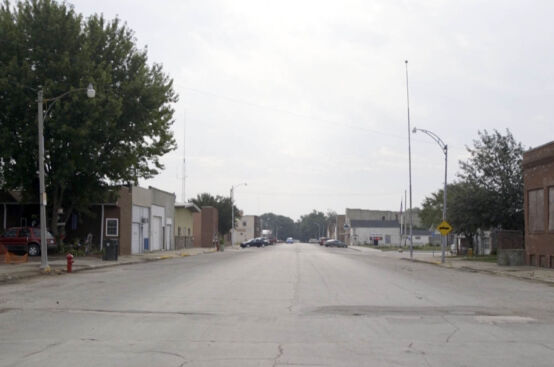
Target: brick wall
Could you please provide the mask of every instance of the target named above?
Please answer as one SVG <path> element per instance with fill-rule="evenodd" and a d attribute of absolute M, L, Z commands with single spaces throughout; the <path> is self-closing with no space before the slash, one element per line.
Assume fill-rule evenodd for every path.
<path fill-rule="evenodd" d="M 214 236 L 219 236 L 218 231 L 218 213 L 217 208 L 206 206 L 201 208 L 201 213 L 193 213 L 193 222 L 194 244 L 195 247 L 213 247 L 213 242 Z"/>
<path fill-rule="evenodd" d="M 119 255 L 131 255 L 132 227 L 132 190 L 128 187 L 122 187 L 119 191 L 119 197 L 117 203 L 120 211 L 119 236 Z"/>
<path fill-rule="evenodd" d="M 499 249 L 497 250 L 508 249 L 524 249 L 524 235 L 522 231 L 510 230 L 499 230 L 491 232 L 492 239 L 492 243 L 493 249 Z"/>
<path fill-rule="evenodd" d="M 549 220 L 549 200 L 550 188 L 554 187 L 554 141 L 524 153 L 523 158 L 524 192 L 525 234 L 526 262 L 530 265 L 554 268 L 554 229 Z M 531 229 L 529 219 L 530 213 L 529 200 L 529 192 L 533 190 L 538 190 L 542 191 L 543 199 L 543 211 L 539 214 L 542 218 L 541 222 L 543 229 Z"/>

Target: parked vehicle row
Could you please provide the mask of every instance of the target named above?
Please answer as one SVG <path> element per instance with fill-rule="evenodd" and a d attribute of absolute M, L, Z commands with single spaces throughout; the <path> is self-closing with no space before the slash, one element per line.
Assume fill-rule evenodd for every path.
<path fill-rule="evenodd" d="M 247 241 L 241 243 L 241 248 L 258 247 L 258 248 L 268 246 L 274 244 L 275 242 L 270 241 L 267 239 L 263 237 L 257 237 L 259 238 L 254 238 Z"/>
<path fill-rule="evenodd" d="M 10 227 L 0 237 L 0 245 L 4 246 L 6 250 L 12 252 L 27 253 L 31 256 L 36 256 L 40 255 L 40 228 L 30 227 Z M 57 247 L 54 237 L 48 231 L 46 234 L 46 238 L 48 250 L 56 249 Z"/>
<path fill-rule="evenodd" d="M 330 240 L 325 241 L 325 247 L 338 247 L 347 248 L 347 245 L 343 242 L 339 240 L 334 239 L 330 239 Z"/>

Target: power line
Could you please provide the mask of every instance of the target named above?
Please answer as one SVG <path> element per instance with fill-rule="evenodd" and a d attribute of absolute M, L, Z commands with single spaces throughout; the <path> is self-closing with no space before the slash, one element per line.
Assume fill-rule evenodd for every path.
<path fill-rule="evenodd" d="M 319 118 L 275 107 L 263 105 L 240 99 L 194 88 L 182 87 L 186 90 L 195 93 L 220 99 L 226 100 L 233 103 L 250 106 L 251 107 L 290 115 L 294 117 L 316 121 L 333 126 L 341 126 L 373 133 L 392 137 L 404 140 L 404 136 L 396 134 L 373 129 L 353 124 Z"/>
<path fill-rule="evenodd" d="M 360 197 L 386 196 L 392 196 L 397 195 L 397 192 L 393 193 L 342 193 L 325 193 L 303 192 L 253 192 L 250 191 L 241 193 L 241 195 L 269 196 L 314 196 L 337 197 L 341 196 L 348 197 L 348 196 L 353 197 L 359 196 Z"/>

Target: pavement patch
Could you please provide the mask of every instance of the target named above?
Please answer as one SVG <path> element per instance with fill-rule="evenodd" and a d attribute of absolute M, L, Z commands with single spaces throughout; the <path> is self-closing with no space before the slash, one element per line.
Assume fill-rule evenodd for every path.
<path fill-rule="evenodd" d="M 311 313 L 327 314 L 349 316 L 360 316 L 379 317 L 384 315 L 425 316 L 443 316 L 447 315 L 456 316 L 476 316 L 503 317 L 513 316 L 509 313 L 503 313 L 497 308 L 491 308 L 476 306 L 385 306 L 363 305 L 338 305 L 334 306 L 325 306 L 313 309 Z"/>

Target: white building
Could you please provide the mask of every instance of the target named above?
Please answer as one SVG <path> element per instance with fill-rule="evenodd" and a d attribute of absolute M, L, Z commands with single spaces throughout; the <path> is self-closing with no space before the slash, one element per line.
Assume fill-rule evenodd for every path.
<path fill-rule="evenodd" d="M 347 243 L 353 245 L 369 244 L 377 246 L 381 245 L 389 246 L 400 245 L 400 225 L 398 221 L 394 220 L 347 220 L 346 224 L 348 229 L 347 238 Z"/>
<path fill-rule="evenodd" d="M 237 220 L 234 238 L 234 243 L 241 243 L 248 240 L 253 238 L 260 237 L 260 221 L 258 216 L 252 215 L 244 215 L 239 219 Z"/>

